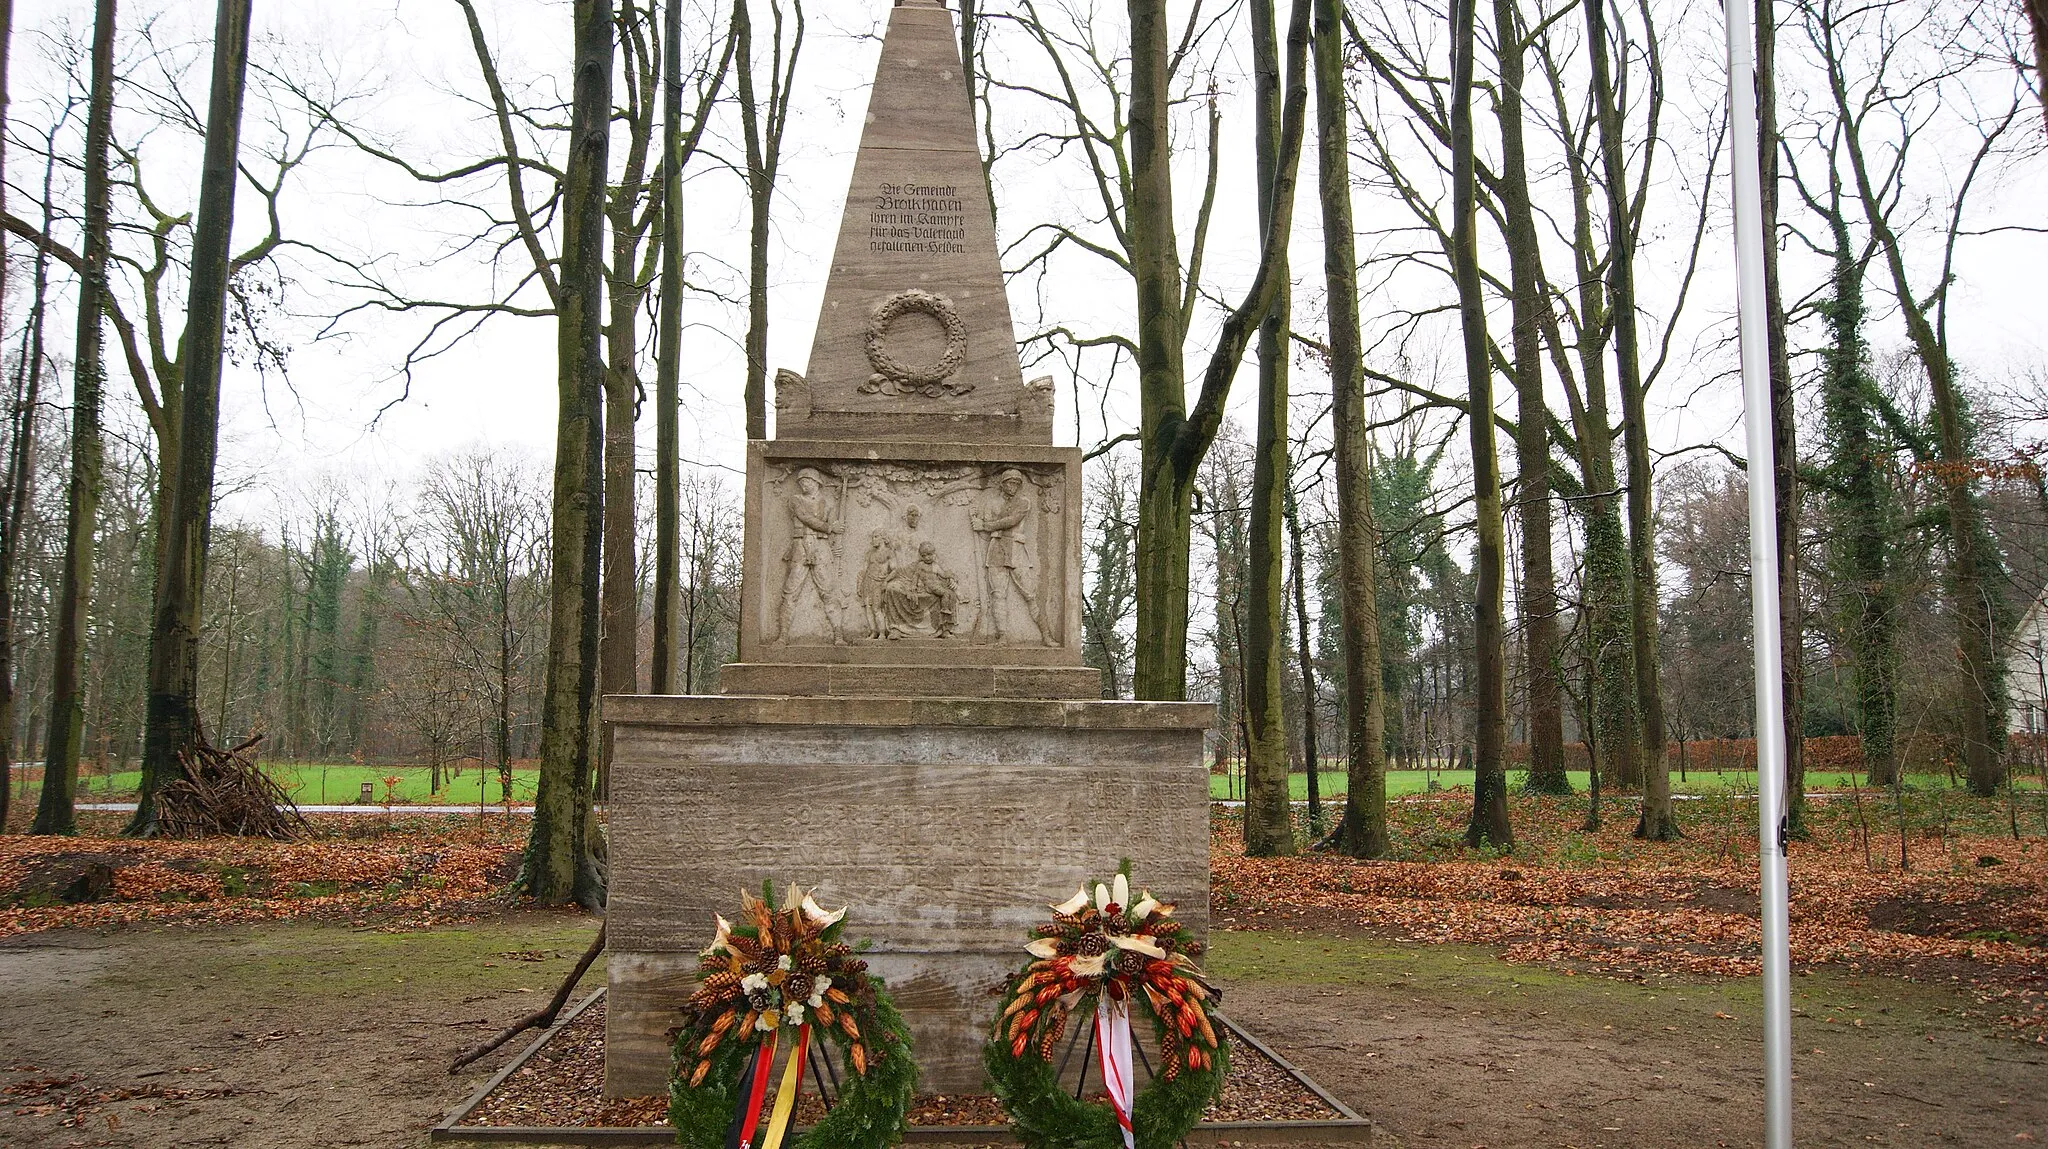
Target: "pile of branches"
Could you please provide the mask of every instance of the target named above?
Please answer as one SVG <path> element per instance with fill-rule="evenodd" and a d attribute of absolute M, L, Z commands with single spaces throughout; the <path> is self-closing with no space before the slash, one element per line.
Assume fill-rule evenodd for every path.
<path fill-rule="evenodd" d="M 283 787 L 258 767 L 254 750 L 264 735 L 259 734 L 226 751 L 210 745 L 202 735 L 178 757 L 183 775 L 163 784 L 156 795 L 156 833 L 166 837 L 191 838 L 220 835 L 251 836 L 286 839 L 304 836 L 310 828 Z"/>

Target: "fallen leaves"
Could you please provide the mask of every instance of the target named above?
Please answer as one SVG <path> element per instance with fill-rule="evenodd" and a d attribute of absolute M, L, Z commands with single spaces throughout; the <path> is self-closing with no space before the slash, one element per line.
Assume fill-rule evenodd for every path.
<path fill-rule="evenodd" d="M 504 882 L 524 837 L 525 824 L 496 819 L 435 832 L 415 830 L 372 837 L 327 836 L 286 842 L 244 838 L 217 838 L 180 841 L 82 837 L 0 836 L 0 937 L 60 928 L 98 928 L 146 922 L 247 922 L 317 915 L 368 921 L 367 914 L 422 925 L 463 917 Z M 110 889 L 96 899 L 68 905 L 59 894 L 71 872 L 94 866 L 112 869 Z"/>
<path fill-rule="evenodd" d="M 1620 817 L 1598 832 L 1582 829 L 1584 804 L 1516 798 L 1514 866 L 1503 868 L 1500 854 L 1459 845 L 1470 798 L 1429 794 L 1390 802 L 1390 816 L 1411 861 L 1364 861 L 1321 853 L 1288 858 L 1245 858 L 1236 815 L 1219 815 L 1212 823 L 1212 911 L 1218 926 L 1253 929 L 1360 928 L 1409 941 L 1492 945 L 1509 961 L 1639 980 L 1676 973 L 1729 977 L 1755 976 L 1760 966 L 1759 887 L 1752 828 L 1746 853 L 1734 819 L 1722 827 L 1694 824 L 1677 843 L 1640 843 L 1629 837 L 1634 818 Z M 1834 966 L 1964 986 L 1975 1003 L 1974 1016 L 2048 1043 L 2048 851 L 2041 842 L 1957 833 L 1921 851 L 1911 872 L 1869 864 L 1850 814 L 1814 804 L 1812 842 L 1794 844 L 1791 855 L 1790 932 L 1794 964 Z"/>

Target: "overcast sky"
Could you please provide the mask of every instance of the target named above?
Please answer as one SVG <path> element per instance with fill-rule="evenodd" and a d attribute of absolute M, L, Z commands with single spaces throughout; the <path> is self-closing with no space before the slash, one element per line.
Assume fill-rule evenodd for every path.
<path fill-rule="evenodd" d="M 229 505 L 229 515 L 270 521 L 275 501 L 295 502 L 347 475 L 405 480 L 424 457 L 485 442 L 549 459 L 555 416 L 553 321 L 503 317 L 403 379 L 395 371 L 423 330 L 420 318 L 356 315 L 319 340 L 324 319 L 360 297 L 320 285 L 335 269 L 321 257 L 299 252 L 285 262 L 297 281 L 266 329 L 289 349 L 288 378 L 260 377 L 244 363 L 229 369 L 222 468 L 251 485 Z M 383 3 L 257 4 L 257 61 L 348 99 L 345 114 L 362 133 L 424 168 L 452 167 L 495 150 L 494 133 L 476 103 L 482 89 L 460 12 L 450 0 L 387 0 Z M 804 368 L 887 7 L 876 0 L 812 0 L 771 250 L 770 367 Z M 479 299 L 502 287 L 503 276 L 457 242 L 475 231 L 475 208 L 417 205 L 432 194 L 387 165 L 333 140 L 294 175 L 282 201 L 286 234 L 358 263 L 424 297 Z M 691 168 L 686 223 L 693 281 L 708 290 L 687 305 L 685 456 L 712 466 L 737 469 L 743 459 L 740 340 L 745 314 L 707 293 L 744 291 L 744 206 L 737 177 L 708 155 Z M 1674 89 L 1667 138 L 1680 157 L 1658 179 L 1642 271 L 1646 301 L 1661 323 L 1681 275 L 1720 83 L 1717 12 L 1709 6 L 1665 5 Z M 1724 185 L 1717 185 L 1700 277 L 1653 408 L 1655 442 L 1667 449 L 1711 439 L 1738 448 L 1739 392 L 1732 371 L 1733 274 Z M 1966 240 L 1951 323 L 1958 358 L 1987 374 L 2048 362 L 2037 270 L 2048 248 L 2037 235 Z M 568 57 L 569 5 L 561 0 L 478 0 L 506 81 L 522 103 L 559 100 Z M 1240 99 L 1239 32 L 1209 57 L 1223 100 L 1226 160 L 1208 269 L 1225 295 L 1242 289 L 1252 258 L 1249 140 Z M 1046 280 L 1012 285 L 1020 338 L 1040 322 L 1070 322 L 1085 333 L 1117 326 L 1131 314 L 1130 285 L 1087 257 L 1065 256 Z M 90 18 L 82 0 L 19 0 L 13 131 L 39 136 L 61 89 L 52 37 Z M 1079 219 L 1093 194 L 1080 166 L 1028 155 L 998 166 L 999 229 L 1010 243 L 1039 221 Z M 210 1 L 126 0 L 122 14 L 131 29 L 155 17 L 155 41 L 196 66 L 185 78 L 185 99 L 202 108 Z M 1126 388 L 1102 398 L 1084 388 L 1077 430 L 1069 378 L 1059 377 L 1058 437 L 1085 447 L 1128 428 L 1135 411 Z M 193 201 L 198 140 L 160 129 L 144 143 L 153 196 L 180 211 Z M 1312 170 L 1306 170 L 1296 249 L 1304 328 L 1319 327 L 1320 256 Z M 2041 223 L 2048 186 L 2038 159 L 1986 192 L 1980 211 Z M 1420 273 L 1365 303 L 1367 315 L 1441 301 L 1448 289 Z M 1054 122 L 1041 105 L 1011 96 L 997 104 L 997 137 L 1008 142 Z M 1041 65 L 1013 33 L 1000 33 L 989 67 L 1002 78 L 1030 78 Z M 1361 189 L 1361 228 L 1389 228 L 1402 220 L 1398 205 Z M 261 231 L 260 199 L 242 186 L 238 247 Z M 135 139 L 149 115 L 135 90 L 123 88 L 123 138 Z M 503 189 L 481 179 L 457 187 L 458 195 L 502 211 Z M 42 171 L 14 148 L 7 159 L 15 188 L 35 188 Z M 1200 172 L 1192 157 L 1183 172 L 1182 215 L 1192 217 Z M 130 38 L 124 58 L 137 86 L 157 85 Z M 729 157 L 734 116 L 723 114 L 707 147 Z M 272 138 L 252 102 L 251 147 Z M 1787 280 L 1801 287 L 1817 268 L 1794 261 Z M 1327 389 L 1323 380 L 1301 372 L 1302 390 Z M 652 435 L 652 411 L 642 421 L 643 460 Z M 1103 3 L 1106 33 L 1122 5 Z M 700 41 L 710 26 L 701 9 L 693 15 Z"/>

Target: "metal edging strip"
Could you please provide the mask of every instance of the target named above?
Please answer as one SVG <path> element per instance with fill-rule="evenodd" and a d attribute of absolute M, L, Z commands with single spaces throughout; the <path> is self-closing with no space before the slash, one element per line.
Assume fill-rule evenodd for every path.
<path fill-rule="evenodd" d="M 607 986 L 600 986 L 542 1030 L 528 1046 L 492 1076 L 467 1099 L 448 1112 L 444 1119 L 429 1130 L 429 1140 L 467 1140 L 455 1131 L 459 1122 L 466 1117 L 493 1091 L 506 1079 L 530 1059 L 561 1029 L 572 1023 L 605 994 Z"/>
<path fill-rule="evenodd" d="M 1368 1121 L 1326 1090 L 1297 1067 L 1253 1036 L 1233 1019 L 1217 1010 L 1214 1015 L 1237 1037 L 1274 1063 L 1304 1086 L 1320 1100 L 1341 1115 L 1345 1121 Z"/>

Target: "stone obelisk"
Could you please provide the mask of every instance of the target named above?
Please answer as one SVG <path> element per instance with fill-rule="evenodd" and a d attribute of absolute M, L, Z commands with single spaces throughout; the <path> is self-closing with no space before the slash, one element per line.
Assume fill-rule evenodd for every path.
<path fill-rule="evenodd" d="M 930 1089 L 975 1091 L 992 990 L 1022 959 L 1022 945 L 1044 906 L 1131 856 L 1141 879 L 1200 931 L 1207 909 L 1207 780 L 1201 757 L 1209 704 L 1099 702 L 1099 674 L 1081 660 L 1081 452 L 1052 444 L 1052 381 L 1022 379 L 952 14 L 934 0 L 905 0 L 891 13 L 806 373 L 777 374 L 775 437 L 749 443 L 739 660 L 722 668 L 719 696 L 606 698 L 613 739 L 606 1090 L 615 1096 L 661 1092 L 669 1061 L 661 1038 L 689 989 L 713 916 L 766 879 L 819 886 L 822 900 L 849 904 L 852 934 L 875 942 L 870 959 L 904 1009 Z"/>
<path fill-rule="evenodd" d="M 724 693 L 892 696 L 1096 697 L 1100 675 L 1083 665 L 1080 629 L 1080 459 L 1078 449 L 1052 447 L 1052 380 L 1023 380 L 997 252 L 990 201 L 950 12 L 930 0 L 911 0 L 894 9 L 873 86 L 807 371 L 776 375 L 776 438 L 750 443 L 740 658 L 720 675 Z"/>

